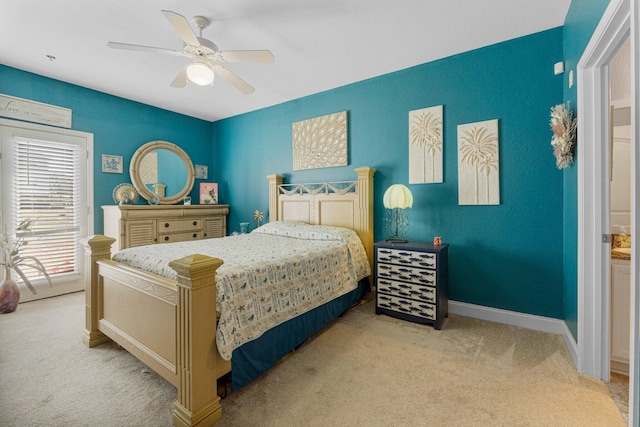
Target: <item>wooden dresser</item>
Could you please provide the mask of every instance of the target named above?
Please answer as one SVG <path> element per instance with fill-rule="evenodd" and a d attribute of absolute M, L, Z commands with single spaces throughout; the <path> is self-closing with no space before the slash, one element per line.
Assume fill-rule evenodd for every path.
<path fill-rule="evenodd" d="M 376 314 L 384 313 L 399 318 L 419 323 L 432 323 L 435 329 L 440 329 L 444 318 L 448 316 L 448 293 L 447 284 L 448 262 L 448 244 L 436 245 L 421 242 L 391 243 L 382 241 L 375 243 Z"/>
<path fill-rule="evenodd" d="M 104 214 L 104 234 L 116 239 L 111 250 L 116 251 L 137 246 L 160 243 L 164 243 L 222 237 L 226 235 L 226 220 L 229 210 L 229 205 L 111 205 L 102 207 Z"/>

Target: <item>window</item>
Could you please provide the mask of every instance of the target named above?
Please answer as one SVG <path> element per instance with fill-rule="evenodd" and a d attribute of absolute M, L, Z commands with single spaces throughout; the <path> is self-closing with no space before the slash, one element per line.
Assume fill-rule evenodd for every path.
<path fill-rule="evenodd" d="M 37 290 L 40 297 L 70 292 L 83 289 L 83 253 L 79 240 L 90 234 L 92 218 L 89 207 L 91 188 L 90 184 L 91 154 L 92 138 L 90 134 L 58 129 L 32 125 L 27 128 L 1 126 L 2 144 L 2 201 L 3 225 L 9 233 L 23 220 L 36 219 L 31 231 L 25 238 L 28 243 L 21 251 L 24 256 L 36 256 L 42 263 L 51 277 L 54 287 L 50 288 L 45 280 L 37 270 L 26 268 L 24 272 Z M 28 292 L 22 292 L 21 301 L 33 299 Z"/>

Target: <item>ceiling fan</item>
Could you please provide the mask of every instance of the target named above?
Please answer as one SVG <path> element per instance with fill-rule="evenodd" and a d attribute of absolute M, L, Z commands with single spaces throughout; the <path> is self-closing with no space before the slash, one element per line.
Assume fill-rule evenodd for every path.
<path fill-rule="evenodd" d="M 171 84 L 172 87 L 181 88 L 185 87 L 189 81 L 201 86 L 212 85 L 215 75 L 224 79 L 241 92 L 245 94 L 252 94 L 255 89 L 227 68 L 224 63 L 231 62 L 274 63 L 274 55 L 268 50 L 242 50 L 220 51 L 214 43 L 202 37 L 202 30 L 210 25 L 210 21 L 202 16 L 194 16 L 193 21 L 199 30 L 199 37 L 195 34 L 185 17 L 172 11 L 162 10 L 163 14 L 183 41 L 184 46 L 182 51 L 162 48 L 114 42 L 108 42 L 107 45 L 112 48 L 166 54 L 176 56 L 183 56 L 188 58 L 192 61 L 180 71 Z"/>

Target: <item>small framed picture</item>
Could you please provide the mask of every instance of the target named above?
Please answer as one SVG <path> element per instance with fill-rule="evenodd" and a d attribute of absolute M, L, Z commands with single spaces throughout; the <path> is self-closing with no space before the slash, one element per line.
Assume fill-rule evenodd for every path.
<path fill-rule="evenodd" d="M 196 165 L 198 164 L 194 165 L 195 171 L 195 178 L 198 179 L 207 179 L 208 177 L 208 166 L 202 165 Z"/>
<path fill-rule="evenodd" d="M 123 174 L 123 157 L 121 156 L 102 154 L 102 172 L 107 173 L 116 173 Z"/>
<path fill-rule="evenodd" d="M 218 204 L 218 183 L 204 182 L 200 184 L 200 204 Z"/>

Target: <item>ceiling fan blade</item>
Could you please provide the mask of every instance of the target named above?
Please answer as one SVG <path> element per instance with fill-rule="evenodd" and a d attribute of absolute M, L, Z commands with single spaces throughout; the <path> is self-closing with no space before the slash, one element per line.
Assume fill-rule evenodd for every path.
<path fill-rule="evenodd" d="M 224 79 L 241 92 L 245 94 L 249 94 L 254 93 L 255 89 L 227 68 L 220 64 L 213 65 L 213 68 L 215 73 Z"/>
<path fill-rule="evenodd" d="M 187 67 L 184 67 L 177 75 L 173 81 L 170 86 L 171 86 L 175 88 L 182 88 L 186 87 L 188 80 L 186 72 Z"/>
<path fill-rule="evenodd" d="M 274 63 L 274 57 L 272 53 L 268 50 L 233 50 L 231 51 L 226 51 L 220 52 L 223 59 L 228 62 L 241 62 L 264 63 Z"/>
<path fill-rule="evenodd" d="M 170 49 L 161 48 L 130 44 L 114 42 L 108 42 L 107 45 L 112 48 L 117 49 L 127 50 L 166 54 L 176 56 L 184 56 L 183 52 Z"/>
<path fill-rule="evenodd" d="M 174 12 L 166 10 L 161 11 L 182 39 L 187 45 L 200 46 L 200 44 L 196 36 L 188 22 L 186 18 L 183 16 Z"/>

